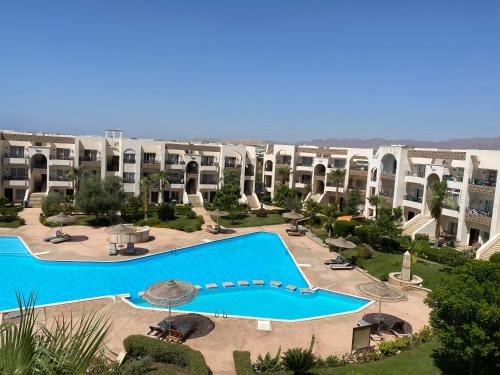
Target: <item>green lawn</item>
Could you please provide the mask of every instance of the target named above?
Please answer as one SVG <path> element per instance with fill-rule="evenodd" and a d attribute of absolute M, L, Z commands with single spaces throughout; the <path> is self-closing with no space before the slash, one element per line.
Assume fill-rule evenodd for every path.
<path fill-rule="evenodd" d="M 95 215 L 76 215 L 77 219 L 76 220 L 75 225 L 79 225 L 95 227 L 110 226 L 111 224 L 110 220 L 109 220 L 105 218 L 101 218 L 97 219 Z M 55 226 L 60 226 L 56 224 Z"/>
<path fill-rule="evenodd" d="M 203 225 L 204 221 L 202 216 L 198 216 L 192 219 L 183 216 L 178 215 L 174 219 L 166 221 L 160 221 L 159 225 L 154 225 L 161 228 L 166 228 L 178 230 L 186 232 L 192 232 L 201 230 L 201 226 Z"/>
<path fill-rule="evenodd" d="M 375 251 L 375 256 L 371 259 L 358 259 L 357 264 L 365 269 L 372 275 L 379 278 L 391 272 L 396 272 L 401 270 L 402 260 L 402 254 L 385 253 L 383 252 Z M 436 263 L 419 259 L 416 264 L 413 264 L 411 269 L 413 273 L 423 278 L 424 279 L 423 286 L 431 289 L 440 284 L 449 277 L 449 272 L 452 268 Z M 350 258 L 357 255 L 357 249 L 346 250 L 341 253 L 346 257 L 350 259 Z"/>
<path fill-rule="evenodd" d="M 241 213 L 237 215 L 237 216 L 233 223 L 229 218 L 225 217 L 219 218 L 219 224 L 225 227 L 230 228 L 253 227 L 259 226 L 270 225 L 283 224 L 287 222 L 287 219 L 283 218 L 281 214 L 273 213 L 268 214 L 266 217 L 258 217 L 254 214 Z"/>
<path fill-rule="evenodd" d="M 22 221 L 19 219 L 15 219 L 17 220 L 9 221 L 0 221 L 0 228 L 17 228 L 22 225 L 23 225 Z"/>
<path fill-rule="evenodd" d="M 385 375 L 394 374 L 417 375 L 435 375 L 443 373 L 435 364 L 432 355 L 433 350 L 438 347 L 438 343 L 434 341 L 429 343 L 421 345 L 411 350 L 406 351 L 393 357 L 380 361 L 362 364 L 349 365 L 331 369 L 317 369 L 311 372 L 311 374 L 322 375 Z"/>

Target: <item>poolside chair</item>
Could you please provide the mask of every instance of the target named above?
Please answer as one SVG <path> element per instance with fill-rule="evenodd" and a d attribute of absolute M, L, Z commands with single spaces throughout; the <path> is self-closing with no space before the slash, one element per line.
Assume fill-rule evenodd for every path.
<path fill-rule="evenodd" d="M 346 258 L 345 258 L 341 256 L 337 256 L 336 258 L 328 259 L 324 261 L 325 266 L 326 265 L 330 265 L 341 264 L 349 263 Z"/>
<path fill-rule="evenodd" d="M 354 267 L 351 263 L 347 262 L 346 263 L 336 264 L 331 265 L 330 268 L 333 270 L 352 270 Z"/>
<path fill-rule="evenodd" d="M 109 243 L 109 249 L 108 251 L 109 255 L 117 255 L 118 253 L 117 244 L 115 243 Z"/>
<path fill-rule="evenodd" d="M 128 242 L 127 245 L 126 249 L 126 253 L 127 255 L 131 255 L 135 254 L 135 246 L 133 242 Z"/>
<path fill-rule="evenodd" d="M 165 338 L 168 342 L 180 343 L 186 340 L 194 331 L 196 327 L 195 323 L 191 321 L 183 321 L 177 325 L 172 329 L 168 330 Z"/>
<path fill-rule="evenodd" d="M 410 335 L 405 329 L 405 322 L 403 321 L 395 321 L 390 330 L 391 333 L 394 334 L 397 338 L 402 337 L 408 336 Z"/>
<path fill-rule="evenodd" d="M 62 236 L 64 234 L 59 230 L 57 230 L 54 236 L 48 236 L 43 238 L 44 243 L 45 242 L 49 242 Z"/>
<path fill-rule="evenodd" d="M 67 242 L 72 240 L 72 237 L 70 235 L 66 234 L 62 234 L 60 237 L 50 240 L 51 243 L 56 244 L 64 242 Z"/>
<path fill-rule="evenodd" d="M 220 229 L 218 226 L 216 226 L 208 225 L 207 228 L 208 232 L 214 234 L 218 234 Z"/>

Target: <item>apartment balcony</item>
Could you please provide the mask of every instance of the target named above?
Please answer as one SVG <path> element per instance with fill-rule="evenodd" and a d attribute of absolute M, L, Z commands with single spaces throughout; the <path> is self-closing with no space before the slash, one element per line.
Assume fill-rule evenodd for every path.
<path fill-rule="evenodd" d="M 395 177 L 396 175 L 392 173 L 382 172 L 381 175 L 381 179 L 385 180 L 394 181 L 395 181 Z"/>
<path fill-rule="evenodd" d="M 184 190 L 184 179 L 175 179 L 171 180 L 168 180 L 168 184 L 165 185 L 166 189 L 177 190 Z"/>
<path fill-rule="evenodd" d="M 68 176 L 60 176 L 54 175 L 56 176 L 51 176 L 49 177 L 49 181 L 51 186 L 64 187 L 72 187 L 73 183 L 69 178 Z"/>
<path fill-rule="evenodd" d="M 423 199 L 424 198 L 416 196 L 409 194 L 404 196 L 404 200 L 412 202 L 421 203 L 422 203 Z"/>
<path fill-rule="evenodd" d="M 101 159 L 100 157 L 96 158 L 92 158 L 82 157 L 84 158 L 80 158 L 79 165 L 81 168 L 88 169 L 100 169 L 101 167 Z"/>
<path fill-rule="evenodd" d="M 53 154 L 55 155 L 50 155 L 49 165 L 60 166 L 72 166 L 73 164 L 74 158 L 71 156 L 66 157 L 59 155 L 57 155 Z"/>
<path fill-rule="evenodd" d="M 3 176 L 3 183 L 4 187 L 27 187 L 29 182 L 27 176 Z"/>
<path fill-rule="evenodd" d="M 16 156 L 8 154 L 10 153 L 5 153 L 4 156 L 3 160 L 3 164 L 6 165 L 10 164 L 17 165 L 21 164 L 23 165 L 27 163 L 27 159 L 23 156 Z"/>
<path fill-rule="evenodd" d="M 213 181 L 207 181 L 205 182 L 200 182 L 199 186 L 199 190 L 216 190 L 218 189 L 218 185 L 217 182 Z"/>
<path fill-rule="evenodd" d="M 240 173 L 241 171 L 242 165 L 239 163 L 225 163 L 224 166 L 225 169 L 231 170 L 236 173 Z"/>
<path fill-rule="evenodd" d="M 405 178 L 405 182 L 407 183 L 411 183 L 423 185 L 425 181 L 425 171 L 419 170 L 411 170 L 406 172 Z"/>
<path fill-rule="evenodd" d="M 469 178 L 469 184 L 468 186 L 469 192 L 472 192 L 495 195 L 496 185 L 496 181 L 483 181 L 485 180 L 471 178 L 470 180 Z"/>
<path fill-rule="evenodd" d="M 200 167 L 202 171 L 210 171 L 214 172 L 218 171 L 218 163 L 212 162 L 214 163 L 201 163 Z"/>
<path fill-rule="evenodd" d="M 474 208 L 467 208 L 466 210 L 465 217 L 465 221 L 468 222 L 477 224 L 487 226 L 489 227 L 491 224 L 492 212 L 490 211 L 479 210 Z"/>
<path fill-rule="evenodd" d="M 312 163 L 308 163 L 298 162 L 295 169 L 298 171 L 309 172 L 313 172 L 314 167 L 313 167 Z"/>
<path fill-rule="evenodd" d="M 160 171 L 161 167 L 160 163 L 159 161 L 147 159 L 148 160 L 142 160 L 141 165 L 141 169 L 145 171 L 157 172 Z"/>

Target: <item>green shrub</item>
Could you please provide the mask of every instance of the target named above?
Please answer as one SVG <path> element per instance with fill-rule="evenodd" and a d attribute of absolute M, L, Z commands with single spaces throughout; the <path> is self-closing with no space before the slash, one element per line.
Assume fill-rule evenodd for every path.
<path fill-rule="evenodd" d="M 492 255 L 489 260 L 490 260 L 490 262 L 496 263 L 500 263 L 500 253 L 496 253 Z"/>
<path fill-rule="evenodd" d="M 375 253 L 373 249 L 370 245 L 366 244 L 359 244 L 357 250 L 357 255 L 359 258 L 366 259 L 372 259 Z"/>
<path fill-rule="evenodd" d="M 158 362 L 172 364 L 181 367 L 185 367 L 191 375 L 209 375 L 209 369 L 201 352 L 192 349 L 185 345 L 163 342 L 151 337 L 139 335 L 131 335 L 124 340 L 124 346 L 127 354 L 133 358 L 139 358 L 147 356 L 151 358 L 154 362 Z"/>
<path fill-rule="evenodd" d="M 158 204 L 157 213 L 158 217 L 162 220 L 170 220 L 175 218 L 175 209 L 174 205 L 167 203 L 163 203 L 159 205 Z"/>
<path fill-rule="evenodd" d="M 260 201 L 265 204 L 270 204 L 272 203 L 271 194 L 269 193 L 265 193 L 260 197 Z"/>
<path fill-rule="evenodd" d="M 330 367 L 330 368 L 342 366 L 346 364 L 346 363 L 345 359 L 339 356 L 335 355 L 329 355 L 324 361 L 324 366 L 326 367 Z"/>
<path fill-rule="evenodd" d="M 56 215 L 64 211 L 64 198 L 61 194 L 52 192 L 47 195 L 43 200 L 41 207 L 42 212 L 45 217 Z"/>
<path fill-rule="evenodd" d="M 353 220 L 347 221 L 342 220 L 340 221 L 336 221 L 334 225 L 334 235 L 338 237 L 346 237 L 354 234 L 356 226 L 359 226 L 359 222 Z"/>
<path fill-rule="evenodd" d="M 250 356 L 250 352 L 246 351 L 233 351 L 233 356 L 234 364 L 236 372 L 236 375 L 253 375 L 254 371 L 252 365 Z"/>
<path fill-rule="evenodd" d="M 134 196 L 128 198 L 127 202 L 122 214 L 128 221 L 135 221 L 139 219 L 144 216 L 143 207 L 144 203 L 142 197 L 138 196 Z"/>
<path fill-rule="evenodd" d="M 417 233 L 416 235 L 415 233 L 414 239 L 415 241 L 420 240 L 424 240 L 429 241 L 429 235 L 424 233 Z"/>
<path fill-rule="evenodd" d="M 119 374 L 122 375 L 142 375 L 149 372 L 153 364 L 152 360 L 148 355 L 139 359 L 128 362 L 124 364 L 120 367 Z"/>
<path fill-rule="evenodd" d="M 268 352 L 263 356 L 259 354 L 256 361 L 253 365 L 256 371 L 263 373 L 266 372 L 279 371 L 281 368 L 281 357 L 280 359 L 281 351 L 281 346 L 276 354 L 277 355 L 273 356 Z"/>
<path fill-rule="evenodd" d="M 255 214 L 258 217 L 266 217 L 267 215 L 267 211 L 265 210 L 267 209 L 261 208 L 257 210 Z"/>
<path fill-rule="evenodd" d="M 306 374 L 310 369 L 314 367 L 316 359 L 311 349 L 293 348 L 288 350 L 283 354 L 282 361 L 282 365 L 285 370 L 293 371 L 293 373 L 297 375 Z"/>
<path fill-rule="evenodd" d="M 139 226 L 143 226 L 158 227 L 160 224 L 161 223 L 159 218 L 155 217 L 152 217 L 150 218 L 138 220 L 139 221 L 135 222 L 135 225 Z"/>
<path fill-rule="evenodd" d="M 444 246 L 440 248 L 437 248 L 429 246 L 424 246 L 419 249 L 419 256 L 426 259 L 445 265 L 453 267 L 459 266 L 464 264 L 471 258 L 471 254 L 465 253 L 449 247 Z"/>
<path fill-rule="evenodd" d="M 187 217 L 185 218 L 191 219 L 195 219 L 197 217 L 196 213 L 192 210 L 188 211 L 187 211 L 185 216 Z"/>
<path fill-rule="evenodd" d="M 192 207 L 189 205 L 177 205 L 176 204 L 175 209 L 176 214 L 181 215 L 185 215 L 188 213 L 186 212 L 192 211 Z"/>
<path fill-rule="evenodd" d="M 378 350 L 385 356 L 392 356 L 398 354 L 402 351 L 408 350 L 411 346 L 411 339 L 408 337 L 396 338 L 398 339 L 392 340 L 384 341 L 379 344 Z"/>

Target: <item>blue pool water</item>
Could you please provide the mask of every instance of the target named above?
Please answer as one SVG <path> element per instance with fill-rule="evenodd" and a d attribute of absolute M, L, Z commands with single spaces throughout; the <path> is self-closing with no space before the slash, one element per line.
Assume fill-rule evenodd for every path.
<path fill-rule="evenodd" d="M 144 307 L 152 307 L 138 297 L 138 293 L 157 281 L 171 279 L 180 279 L 204 286 L 208 283 L 218 283 L 220 288 L 213 290 L 202 290 L 194 301 L 176 308 L 178 310 L 206 313 L 223 312 L 229 315 L 291 320 L 309 318 L 357 310 L 367 305 L 368 300 L 322 290 L 306 295 L 267 285 L 272 280 L 279 280 L 285 285 L 292 284 L 300 288 L 309 286 L 279 237 L 272 233 L 256 233 L 194 246 L 176 251 L 120 262 L 85 262 L 43 261 L 33 257 L 17 237 L 0 237 L 0 310 L 16 308 L 15 291 L 27 293 L 33 290 L 38 293 L 37 304 L 45 304 L 126 293 L 130 294 L 132 303 Z M 236 285 L 238 280 L 246 280 L 250 282 L 255 279 L 261 279 L 267 282 L 265 286 L 222 288 L 222 282 L 231 281 Z"/>

